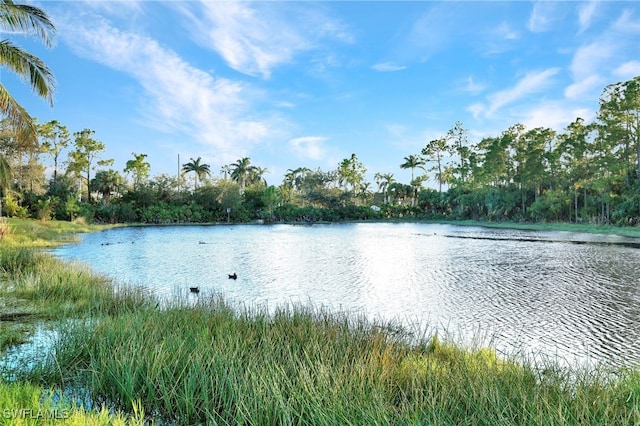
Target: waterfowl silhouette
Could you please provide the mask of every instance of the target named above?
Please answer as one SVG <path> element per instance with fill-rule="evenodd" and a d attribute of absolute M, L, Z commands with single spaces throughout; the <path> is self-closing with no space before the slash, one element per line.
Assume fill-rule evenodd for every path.
<path fill-rule="evenodd" d="M 199 287 L 191 287 L 189 288 L 191 293 L 199 294 L 200 290 L 199 291 Z"/>
<path fill-rule="evenodd" d="M 228 274 L 228 278 L 231 279 L 236 280 L 237 278 L 237 274 L 235 272 L 232 274 Z"/>

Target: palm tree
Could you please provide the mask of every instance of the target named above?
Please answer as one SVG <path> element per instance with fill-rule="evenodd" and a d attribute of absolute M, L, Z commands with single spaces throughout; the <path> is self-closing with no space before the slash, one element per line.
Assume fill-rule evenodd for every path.
<path fill-rule="evenodd" d="M 15 73 L 29 83 L 33 92 L 48 101 L 51 106 L 53 105 L 53 94 L 55 90 L 55 79 L 52 72 L 45 63 L 35 56 L 23 50 L 7 39 L 2 39 L 0 43 L 0 61 L 2 65 Z M 0 29 L 7 33 L 24 33 L 38 37 L 47 47 L 51 47 L 56 29 L 44 11 L 34 6 L 16 4 L 11 0 L 0 0 Z M 32 119 L 25 109 L 13 98 L 4 85 L 0 84 L 0 114 L 6 116 L 18 135 L 26 139 L 37 141 L 37 130 Z"/>
<path fill-rule="evenodd" d="M 103 206 L 109 206 L 111 194 L 119 191 L 123 184 L 124 180 L 118 172 L 112 169 L 108 170 L 102 170 L 97 172 L 91 183 L 91 187 L 102 195 Z"/>
<path fill-rule="evenodd" d="M 240 191 L 243 192 L 255 167 L 250 165 L 250 159 L 247 157 L 245 157 L 240 159 L 234 163 L 230 165 L 232 169 L 231 172 L 231 179 L 239 183 L 240 185 Z"/>
<path fill-rule="evenodd" d="M 424 170 L 424 165 L 426 164 L 425 160 L 421 156 L 412 154 L 404 158 L 405 162 L 399 166 L 403 169 L 411 168 L 411 185 L 413 185 L 414 177 L 414 171 L 416 168 L 420 168 Z M 415 203 L 415 197 L 412 191 L 412 207 Z"/>
<path fill-rule="evenodd" d="M 224 178 L 226 181 L 231 172 L 230 165 L 223 165 L 221 168 L 220 172 L 223 174 Z"/>
<path fill-rule="evenodd" d="M 132 172 L 133 176 L 134 184 L 134 188 L 138 188 L 142 183 L 142 182 L 148 178 L 151 165 L 145 159 L 147 156 L 147 154 L 138 154 L 132 153 L 134 160 L 127 160 L 124 171 L 126 173 Z"/>
<path fill-rule="evenodd" d="M 11 184 L 12 176 L 12 172 L 8 160 L 0 153 L 0 218 L 2 214 L 2 196 L 6 195 L 6 191 L 10 188 Z"/>
<path fill-rule="evenodd" d="M 210 174 L 210 166 L 207 164 L 201 164 L 201 156 L 196 159 L 190 158 L 190 162 L 183 164 L 182 169 L 184 173 L 194 172 L 195 176 L 194 185 L 194 190 L 197 189 L 197 184 L 199 179 L 202 180 L 205 176 Z"/>
<path fill-rule="evenodd" d="M 250 172 L 249 181 L 252 183 L 256 183 L 261 182 L 266 186 L 267 184 L 266 179 L 262 176 L 266 173 L 268 173 L 268 169 L 262 167 L 256 166 L 251 168 Z"/>
<path fill-rule="evenodd" d="M 404 158 L 405 162 L 399 166 L 403 169 L 411 168 L 411 181 L 415 180 L 414 179 L 414 170 L 417 168 L 425 169 L 422 167 L 426 164 L 424 159 L 421 156 L 412 154 Z"/>
<path fill-rule="evenodd" d="M 390 198 L 388 194 L 388 190 L 391 184 L 396 182 L 394 178 L 392 173 L 380 174 L 382 173 L 376 173 L 374 177 L 379 188 L 379 191 L 383 193 L 383 198 L 385 203 L 390 203 Z"/>

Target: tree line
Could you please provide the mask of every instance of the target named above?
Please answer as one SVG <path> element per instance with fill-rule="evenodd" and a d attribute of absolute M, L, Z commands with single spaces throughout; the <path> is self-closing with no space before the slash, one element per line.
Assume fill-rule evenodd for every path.
<path fill-rule="evenodd" d="M 121 171 L 113 168 L 113 160 L 102 158 L 106 147 L 90 128 L 70 133 L 67 127 L 55 120 L 39 125 L 0 83 L 0 215 L 71 220 L 79 216 L 106 222 L 140 222 L 157 223 L 268 220 L 306 221 L 395 218 L 432 218 L 537 221 L 557 221 L 628 225 L 637 225 L 640 221 L 640 77 L 608 85 L 599 97 L 599 109 L 592 123 L 578 117 L 560 133 L 548 128 L 527 129 L 521 124 L 515 124 L 497 135 L 473 142 L 461 122 L 456 122 L 444 136 L 427 142 L 420 152 L 407 155 L 398 167 L 412 170 L 409 183 L 398 182 L 392 173 L 374 173 L 375 188 L 365 178 L 367 170 L 355 153 L 341 161 L 333 171 L 301 167 L 288 170 L 280 185 L 268 185 L 264 177 L 268 170 L 252 164 L 248 157 L 221 167 L 219 176 L 212 176 L 211 167 L 199 157 L 183 164 L 180 174 L 149 177 L 151 167 L 144 153 L 134 153 Z M 51 104 L 56 80 L 47 65 L 9 40 L 0 40 L 0 56 L 3 66 L 27 81 L 33 92 Z M 0 27 L 8 34 L 26 34 L 36 37 L 49 48 L 57 30 L 44 11 L 34 6 L 16 4 L 11 0 L 0 0 Z M 424 187 L 431 176 L 438 190 Z M 193 186 L 188 185 L 187 176 L 193 177 Z"/>
<path fill-rule="evenodd" d="M 517 123 L 497 135 L 472 143 L 462 123 L 457 121 L 443 137 L 426 142 L 420 153 L 410 154 L 398 162 L 398 168 L 412 171 L 410 182 L 398 182 L 392 173 L 374 173 L 374 182 L 367 181 L 367 169 L 355 153 L 327 171 L 302 167 L 288 169 L 280 185 L 269 185 L 264 177 L 268 170 L 253 164 L 248 156 L 222 166 L 217 174 L 199 157 L 182 164 L 181 174 L 149 176 L 151 168 L 145 153 L 134 153 L 121 171 L 112 168 L 113 160 L 102 158 L 107 146 L 96 139 L 94 130 L 86 129 L 71 134 L 58 120 L 35 125 L 37 139 L 22 138 L 6 120 L 0 123 L 0 155 L 12 177 L 2 185 L 2 205 L 6 215 L 71 220 L 79 216 L 103 222 L 180 223 L 234 221 L 323 221 L 398 218 L 442 219 L 474 219 L 496 221 L 555 221 L 631 225 L 640 223 L 640 76 L 630 80 L 609 85 L 602 92 L 596 117 L 590 123 L 578 117 L 561 132 L 546 128 L 528 129 Z M 432 178 L 433 189 L 425 185 Z"/>

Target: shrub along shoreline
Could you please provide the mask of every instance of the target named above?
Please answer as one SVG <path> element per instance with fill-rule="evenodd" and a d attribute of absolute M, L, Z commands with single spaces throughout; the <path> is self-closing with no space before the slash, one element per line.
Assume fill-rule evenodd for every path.
<path fill-rule="evenodd" d="M 282 307 L 272 315 L 259 308 L 234 309 L 220 296 L 198 299 L 197 304 L 176 301 L 161 309 L 153 297 L 135 289 L 115 288 L 111 281 L 79 265 L 61 262 L 25 246 L 0 247 L 0 312 L 5 312 L 13 299 L 44 319 L 75 318 L 81 320 L 56 324 L 59 337 L 48 357 L 28 371 L 18 372 L 17 382 L 0 381 L 0 407 L 37 410 L 64 409 L 65 419 L 51 419 L 51 424 L 92 422 L 96 424 L 126 423 L 141 424 L 145 418 L 185 424 L 203 423 L 222 424 L 582 424 L 640 424 L 640 370 L 620 371 L 613 376 L 597 372 L 570 372 L 551 365 L 544 367 L 500 358 L 490 349 L 464 348 L 430 336 L 409 345 L 406 331 L 353 316 L 301 306 Z M 96 407 L 112 407 L 111 413 L 78 406 L 73 400 L 57 402 L 50 390 L 73 389 L 88 391 Z"/>

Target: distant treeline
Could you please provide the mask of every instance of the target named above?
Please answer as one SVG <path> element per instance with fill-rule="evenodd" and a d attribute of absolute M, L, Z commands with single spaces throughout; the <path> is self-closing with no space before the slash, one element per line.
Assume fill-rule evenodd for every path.
<path fill-rule="evenodd" d="M 396 181 L 393 173 L 375 173 L 375 186 L 366 180 L 367 169 L 354 153 L 330 171 L 301 167 L 288 170 L 281 185 L 268 185 L 264 177 L 268 169 L 252 165 L 248 156 L 222 167 L 216 176 L 199 157 L 184 164 L 179 176 L 160 175 L 150 178 L 146 154 L 134 154 L 121 173 L 110 167 L 114 161 L 100 158 L 106 145 L 94 138 L 94 131 L 85 129 L 71 136 L 66 127 L 55 120 L 38 126 L 39 143 L 24 141 L 4 124 L 0 136 L 0 175 L 3 215 L 71 220 L 79 216 L 102 222 L 182 223 L 267 221 L 308 222 L 398 218 L 576 222 L 606 224 L 637 225 L 640 221 L 640 76 L 628 81 L 612 84 L 603 89 L 596 118 L 590 123 L 578 117 L 561 132 L 546 128 L 527 129 L 521 124 L 515 124 L 498 135 L 470 142 L 467 131 L 459 121 L 443 137 L 426 142 L 420 153 L 407 155 L 397 166 L 411 170 L 411 181 L 404 183 Z M 429 178 L 436 189 L 424 187 Z M 45 170 L 50 170 L 51 178 L 45 178 Z"/>

